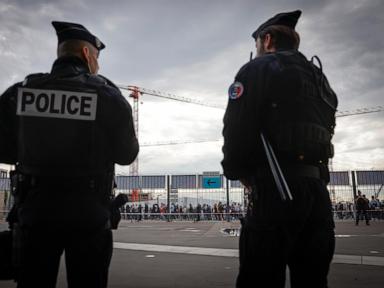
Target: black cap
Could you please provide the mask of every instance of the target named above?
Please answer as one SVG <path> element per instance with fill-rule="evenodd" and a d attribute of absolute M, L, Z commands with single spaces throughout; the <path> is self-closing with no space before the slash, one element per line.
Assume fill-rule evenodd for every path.
<path fill-rule="evenodd" d="M 105 48 L 105 45 L 94 35 L 89 32 L 83 25 L 75 23 L 52 21 L 52 24 L 56 31 L 58 38 L 58 45 L 64 41 L 74 39 L 83 40 L 88 42 L 92 44 L 96 48 L 100 51 Z"/>
<path fill-rule="evenodd" d="M 298 20 L 301 15 L 302 11 L 298 10 L 295 11 L 280 13 L 271 18 L 261 25 L 259 27 L 252 35 L 252 37 L 256 40 L 259 35 L 261 31 L 270 26 L 275 25 L 280 25 L 287 26 L 293 29 L 295 29 Z"/>

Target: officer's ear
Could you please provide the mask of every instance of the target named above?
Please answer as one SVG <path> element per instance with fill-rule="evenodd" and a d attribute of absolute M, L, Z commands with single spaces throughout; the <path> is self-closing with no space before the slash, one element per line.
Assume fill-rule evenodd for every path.
<path fill-rule="evenodd" d="M 97 74 L 99 68 L 98 65 L 97 60 L 97 56 L 93 57 L 96 59 L 92 59 L 92 52 L 90 48 L 88 46 L 84 45 L 81 49 L 81 54 L 88 66 L 88 68 L 91 74 Z"/>
<path fill-rule="evenodd" d="M 87 46 L 83 46 L 81 49 L 81 54 L 84 60 L 88 63 L 89 63 L 90 59 L 89 60 L 90 56 L 90 50 Z"/>
<path fill-rule="evenodd" d="M 267 33 L 265 36 L 264 41 L 262 43 L 264 46 L 264 50 L 267 52 L 274 52 L 275 50 L 274 44 L 272 38 L 271 34 Z"/>

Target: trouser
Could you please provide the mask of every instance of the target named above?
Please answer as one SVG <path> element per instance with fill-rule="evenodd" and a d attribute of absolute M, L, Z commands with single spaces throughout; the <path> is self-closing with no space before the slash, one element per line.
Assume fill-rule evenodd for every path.
<path fill-rule="evenodd" d="M 288 265 L 290 273 L 291 287 L 296 288 L 300 287 L 323 288 L 327 287 L 327 276 L 334 251 L 335 240 L 334 235 L 334 225 L 329 194 L 325 184 L 320 180 L 307 178 L 287 181 L 294 198 L 293 201 L 281 202 L 272 179 L 266 179 L 258 180 L 253 187 L 247 215 L 243 220 L 240 238 L 240 267 L 236 287 L 265 287 L 274 288 L 285 286 L 286 269 Z"/>
<path fill-rule="evenodd" d="M 356 225 L 358 225 L 360 219 L 365 219 L 367 226 L 369 223 L 369 219 L 370 221 L 369 217 L 370 219 L 368 212 L 365 210 L 357 210 L 356 215 Z"/>
<path fill-rule="evenodd" d="M 85 287 L 90 288 L 102 288 L 107 287 L 109 265 L 111 260 L 112 252 L 112 232 L 108 229 L 94 229 L 90 230 L 85 227 L 76 229 L 61 229 L 46 227 L 41 228 L 34 228 L 22 229 L 23 237 L 23 246 L 21 256 L 21 266 L 18 278 L 18 288 L 32 287 L 51 288 L 56 286 L 57 277 L 61 255 L 65 252 L 65 260 L 67 276 L 67 282 L 69 288 Z"/>

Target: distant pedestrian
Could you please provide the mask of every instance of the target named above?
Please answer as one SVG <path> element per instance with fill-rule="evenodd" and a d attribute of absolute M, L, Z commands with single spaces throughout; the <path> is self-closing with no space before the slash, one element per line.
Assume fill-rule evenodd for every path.
<path fill-rule="evenodd" d="M 198 203 L 196 210 L 197 215 L 196 220 L 197 222 L 201 220 L 200 216 L 201 218 L 202 207 L 200 203 Z"/>
<path fill-rule="evenodd" d="M 364 218 L 366 223 L 366 225 L 370 225 L 369 220 L 368 209 L 369 211 L 369 200 L 364 196 L 366 195 L 361 195 L 361 191 L 359 189 L 358 194 L 358 195 L 355 201 L 356 209 L 356 225 L 358 225 L 361 218 Z"/>
<path fill-rule="evenodd" d="M 369 207 L 371 214 L 371 218 L 374 219 L 378 219 L 379 217 L 380 201 L 372 195 L 371 197 L 371 201 L 369 203 Z"/>

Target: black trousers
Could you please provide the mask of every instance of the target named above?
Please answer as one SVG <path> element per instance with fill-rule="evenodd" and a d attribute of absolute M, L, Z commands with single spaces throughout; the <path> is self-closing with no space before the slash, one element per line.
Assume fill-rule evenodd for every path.
<path fill-rule="evenodd" d="M 325 184 L 320 179 L 302 178 L 287 181 L 294 198 L 293 201 L 282 202 L 276 189 L 273 179 L 257 179 L 253 187 L 247 215 L 242 224 L 239 247 L 240 253 L 240 268 L 235 287 L 267 287 L 271 288 L 285 287 L 286 267 L 289 266 L 291 283 L 292 288 L 304 287 L 319 288 L 327 288 L 327 276 L 334 251 L 335 242 L 334 229 L 330 198 Z"/>
<path fill-rule="evenodd" d="M 357 210 L 356 215 L 356 225 L 358 225 L 359 221 L 360 220 L 366 219 L 365 220 L 366 224 L 368 225 L 369 223 L 370 217 L 368 212 L 366 211 L 368 210 Z"/>
<path fill-rule="evenodd" d="M 85 227 L 76 229 L 65 228 L 61 229 L 46 227 L 41 228 L 25 228 L 21 230 L 23 237 L 23 244 L 21 256 L 21 267 L 17 287 L 22 288 L 29 287 L 52 288 L 56 286 L 57 277 L 61 255 L 65 252 L 65 258 L 68 287 L 71 288 L 77 287 L 102 288 L 107 287 L 109 265 L 112 257 L 112 232 L 108 229 L 94 229 L 90 230 Z"/>

